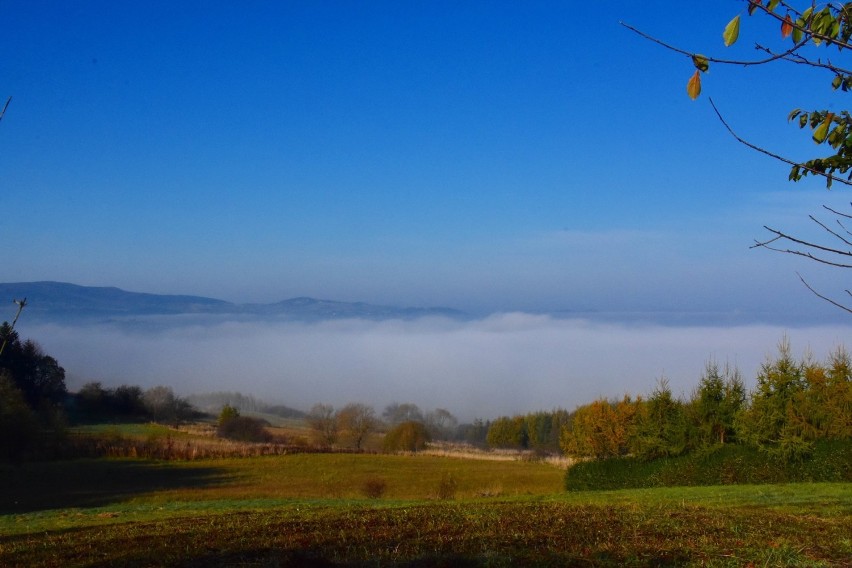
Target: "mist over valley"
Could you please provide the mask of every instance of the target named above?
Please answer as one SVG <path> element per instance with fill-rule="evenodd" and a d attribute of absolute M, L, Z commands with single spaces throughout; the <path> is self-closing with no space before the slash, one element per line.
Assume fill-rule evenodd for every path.
<path fill-rule="evenodd" d="M 167 385 L 184 394 L 218 391 L 238 391 L 303 410 L 318 402 L 339 406 L 357 400 L 380 408 L 392 402 L 413 402 L 424 408 L 446 408 L 464 420 L 563 407 L 570 409 L 596 398 L 648 393 L 659 378 L 668 379 L 675 394 L 690 395 L 708 360 L 737 365 L 748 382 L 785 333 L 798 354 L 809 348 L 820 358 L 849 337 L 848 325 L 787 326 L 760 322 L 735 325 L 693 324 L 688 316 L 653 319 L 650 314 L 541 314 L 512 312 L 473 316 L 451 308 L 402 308 L 299 298 L 274 304 L 242 306 L 208 298 L 130 293 L 113 288 L 90 288 L 58 283 L 0 284 L 2 295 L 29 298 L 17 328 L 22 337 L 35 339 L 65 367 L 72 391 L 93 380 L 114 387 L 122 384 Z"/>

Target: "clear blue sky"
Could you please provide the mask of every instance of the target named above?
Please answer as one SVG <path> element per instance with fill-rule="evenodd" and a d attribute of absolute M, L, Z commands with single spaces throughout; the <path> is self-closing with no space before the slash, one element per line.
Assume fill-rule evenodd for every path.
<path fill-rule="evenodd" d="M 684 88 L 693 70 L 688 60 L 640 38 L 619 25 L 620 19 L 685 48 L 711 54 L 749 58 L 765 29 L 756 18 L 745 19 L 740 44 L 725 51 L 720 32 L 745 2 L 322 2 L 50 2 L 7 0 L 0 4 L 0 97 L 14 97 L 0 125 L 0 281 L 57 280 L 151 292 L 207 295 L 239 302 L 275 301 L 298 295 L 405 305 L 446 305 L 471 311 L 568 309 L 760 311 L 839 317 L 836 311 L 808 293 L 794 276 L 797 269 L 830 294 L 846 288 L 843 272 L 829 272 L 786 255 L 747 249 L 764 224 L 801 231 L 822 203 L 849 205 L 849 190 L 826 191 L 820 182 L 787 183 L 787 167 L 738 145 L 723 129 L 706 101 L 709 94 L 741 134 L 796 159 L 813 157 L 815 146 L 785 120 L 790 108 L 845 105 L 848 95 L 831 92 L 827 76 L 784 66 L 762 69 L 711 68 L 700 100 L 689 101 Z"/>

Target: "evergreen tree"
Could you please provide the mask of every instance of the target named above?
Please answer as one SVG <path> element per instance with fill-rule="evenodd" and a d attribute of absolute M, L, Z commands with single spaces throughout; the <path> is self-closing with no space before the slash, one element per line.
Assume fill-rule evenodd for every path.
<path fill-rule="evenodd" d="M 705 370 L 693 399 L 693 406 L 697 421 L 700 439 L 701 443 L 705 445 L 730 442 L 735 433 L 735 417 L 745 403 L 746 390 L 738 368 L 727 365 L 721 370 L 716 362 L 712 361 L 707 363 Z"/>

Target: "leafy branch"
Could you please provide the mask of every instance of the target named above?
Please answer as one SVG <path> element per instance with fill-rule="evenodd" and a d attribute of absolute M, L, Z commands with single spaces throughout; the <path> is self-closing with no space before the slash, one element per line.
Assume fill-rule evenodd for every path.
<path fill-rule="evenodd" d="M 824 176 L 828 179 L 827 183 L 829 187 L 834 180 L 846 185 L 852 186 L 852 181 L 837 177 L 823 170 L 817 169 L 817 167 L 796 162 L 758 146 L 742 138 L 735 132 L 722 115 L 711 98 L 709 98 L 710 104 L 720 121 L 727 130 L 737 141 L 750 148 L 758 152 L 768 156 L 792 166 L 792 171 L 796 172 L 797 177 L 796 180 L 802 177 L 807 173 Z M 793 180 L 793 174 L 791 173 L 790 179 Z"/>
<path fill-rule="evenodd" d="M 755 42 L 755 49 L 767 57 L 750 60 L 741 60 L 703 55 L 677 47 L 625 23 L 620 24 L 645 39 L 690 59 L 694 70 L 686 85 L 687 95 L 694 100 L 701 96 L 701 74 L 708 72 L 711 64 L 747 67 L 770 64 L 780 61 L 825 70 L 832 74 L 831 88 L 844 92 L 852 91 L 852 70 L 827 58 L 813 57 L 812 49 L 834 47 L 844 56 L 852 46 L 852 2 L 819 4 L 814 0 L 807 2 L 807 8 L 799 10 L 788 0 L 745 0 L 748 16 L 759 14 L 779 22 L 781 39 L 793 42 L 788 48 L 777 51 Z M 801 162 L 797 162 L 740 137 L 728 123 L 711 98 L 710 105 L 722 124 L 734 139 L 751 149 L 790 166 L 789 181 L 797 181 L 809 175 L 823 176 L 829 189 L 834 182 L 852 187 L 852 114 L 846 110 L 835 111 L 823 110 L 806 111 L 798 108 L 789 113 L 787 120 L 810 133 L 811 140 L 817 145 L 829 147 L 833 153 Z M 844 225 L 852 216 L 826 207 L 836 218 L 836 225 L 829 226 L 812 215 L 808 217 L 823 230 L 831 244 L 827 245 L 795 237 L 782 231 L 765 226 L 772 236 L 765 241 L 756 241 L 752 248 L 762 248 L 803 257 L 821 264 L 846 269 L 852 268 L 852 233 Z M 742 16 L 738 14 L 727 23 L 721 35 L 725 48 L 734 45 L 739 39 Z M 851 308 L 818 292 L 799 275 L 804 285 L 818 297 L 852 314 Z M 846 288 L 845 293 L 852 298 L 852 292 Z"/>

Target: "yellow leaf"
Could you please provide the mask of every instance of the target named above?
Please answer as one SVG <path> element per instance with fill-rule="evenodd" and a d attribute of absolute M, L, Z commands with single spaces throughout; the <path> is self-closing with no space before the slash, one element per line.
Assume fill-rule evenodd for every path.
<path fill-rule="evenodd" d="M 726 47 L 733 45 L 737 41 L 739 33 L 740 20 L 740 16 L 736 15 L 727 25 L 723 33 L 723 37 L 724 43 Z"/>
<path fill-rule="evenodd" d="M 687 93 L 691 99 L 695 100 L 700 94 L 701 90 L 701 84 L 700 73 L 697 69 L 688 82 L 687 87 Z"/>

